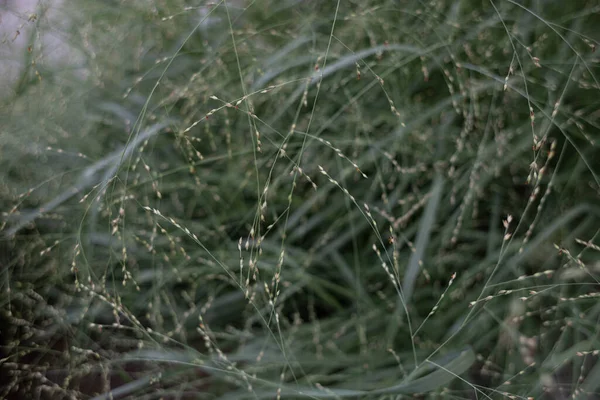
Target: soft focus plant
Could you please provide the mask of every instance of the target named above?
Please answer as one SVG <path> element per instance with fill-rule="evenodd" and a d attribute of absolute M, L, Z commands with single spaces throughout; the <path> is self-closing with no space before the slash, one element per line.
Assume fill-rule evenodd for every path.
<path fill-rule="evenodd" d="M 41 1 L 35 19 L 26 19 L 32 60 L 2 104 L 1 158 L 2 372 L 4 397 L 173 399 L 210 398 L 406 398 L 419 395 L 435 398 L 591 398 L 598 394 L 599 242 L 598 93 L 598 7 L 595 2 L 437 1 L 343 1 L 277 0 L 190 2 L 172 0 L 105 2 L 79 0 L 69 5 Z M 49 52 L 40 38 L 60 32 L 74 60 L 44 65 Z M 54 8 L 65 22 L 58 23 L 45 12 Z"/>

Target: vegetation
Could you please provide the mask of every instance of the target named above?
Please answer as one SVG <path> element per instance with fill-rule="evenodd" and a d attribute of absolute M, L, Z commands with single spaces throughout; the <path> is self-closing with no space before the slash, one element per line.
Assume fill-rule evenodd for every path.
<path fill-rule="evenodd" d="M 598 3 L 594 1 L 438 0 L 333 0 L 110 1 L 78 0 L 71 4 L 42 1 L 34 13 L 20 15 L 28 42 L 22 74 L 2 100 L 0 144 L 1 398 L 80 399 L 292 399 L 355 398 L 540 399 L 593 398 L 600 394 L 599 332 L 600 304 L 600 166 L 597 158 L 600 120 Z M 44 44 L 46 35 L 58 35 L 71 56 L 49 63 L 53 49 Z M 2 51 L 7 55 L 16 33 L 2 37 Z"/>

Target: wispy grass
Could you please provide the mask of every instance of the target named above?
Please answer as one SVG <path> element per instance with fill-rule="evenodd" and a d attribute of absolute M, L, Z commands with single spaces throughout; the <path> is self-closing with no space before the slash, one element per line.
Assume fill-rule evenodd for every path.
<path fill-rule="evenodd" d="M 600 255 L 597 151 L 599 116 L 597 5 L 588 4 L 498 1 L 256 1 L 227 0 L 192 5 L 180 0 L 107 4 L 81 0 L 59 9 L 68 24 L 50 19 L 52 5 L 41 3 L 39 17 L 23 20 L 32 44 L 24 50 L 33 61 L 1 106 L 0 171 L 2 297 L 1 395 L 6 398 L 316 398 L 537 398 L 593 398 L 597 395 Z M 50 50 L 39 44 L 47 34 L 60 34 L 79 57 L 76 70 L 47 62 Z M 11 50 L 10 33 L 1 44 Z"/>

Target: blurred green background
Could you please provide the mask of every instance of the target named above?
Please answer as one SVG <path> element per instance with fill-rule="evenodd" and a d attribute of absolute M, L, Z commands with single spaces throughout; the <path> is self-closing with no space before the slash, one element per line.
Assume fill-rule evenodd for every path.
<path fill-rule="evenodd" d="M 151 0 L 0 1 L 0 271 L 0 397 L 10 399 L 296 399 L 349 398 L 372 399 L 587 399 L 600 398 L 599 327 L 600 248 L 599 75 L 600 4 L 596 1 L 242 0 L 215 1 Z"/>

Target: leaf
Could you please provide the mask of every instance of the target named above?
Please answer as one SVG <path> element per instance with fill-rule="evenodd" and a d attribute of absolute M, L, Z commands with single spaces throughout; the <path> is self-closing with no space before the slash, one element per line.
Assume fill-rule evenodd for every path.
<path fill-rule="evenodd" d="M 407 381 L 394 386 L 370 391 L 328 388 L 321 389 L 297 386 L 288 386 L 262 380 L 256 380 L 252 382 L 272 387 L 273 390 L 254 391 L 250 393 L 241 391 L 228 394 L 218 399 L 225 400 L 243 398 L 245 394 L 253 398 L 273 398 L 276 390 L 280 388 L 282 398 L 312 398 L 316 399 L 343 398 L 353 398 L 357 397 L 387 394 L 403 394 L 407 395 L 431 392 L 444 386 L 469 369 L 475 360 L 475 354 L 470 347 L 458 352 L 451 353 L 437 361 L 421 366 L 422 370 L 434 369 L 431 373 L 416 379 Z"/>
<path fill-rule="evenodd" d="M 419 227 L 415 246 L 415 250 L 412 254 L 404 277 L 403 288 L 404 301 L 408 304 L 412 295 L 420 267 L 420 261 L 422 260 L 429 241 L 432 229 L 435 221 L 435 217 L 440 201 L 444 184 L 444 179 L 441 173 L 438 173 L 433 183 L 431 191 L 431 196 L 424 211 Z"/>

